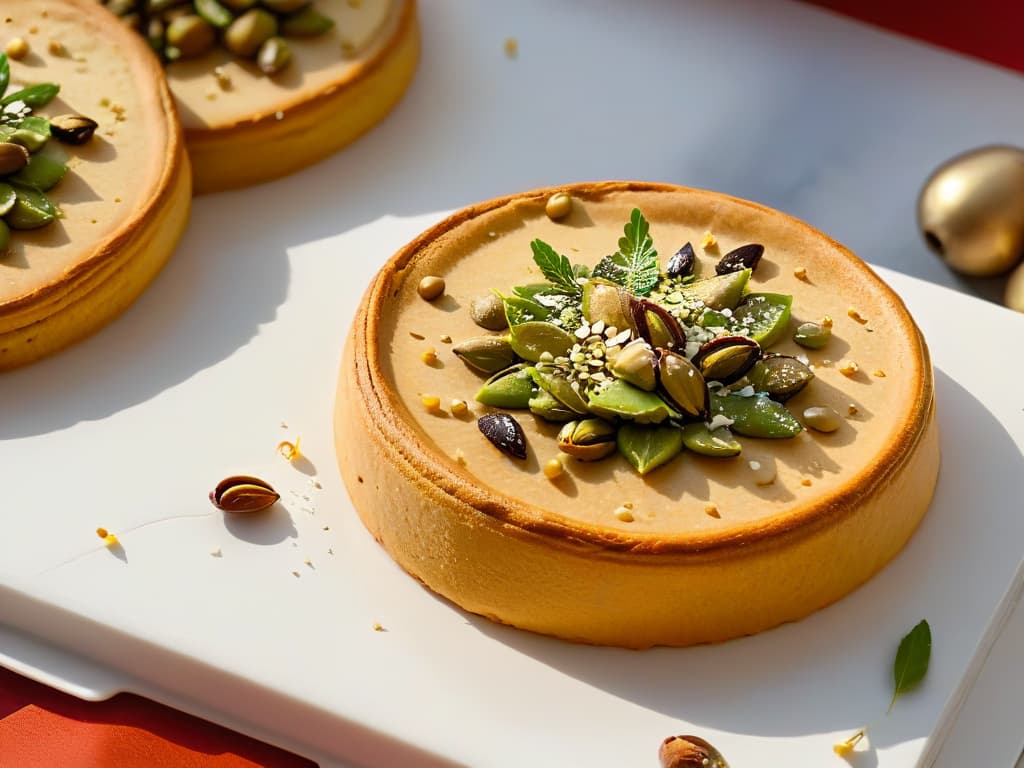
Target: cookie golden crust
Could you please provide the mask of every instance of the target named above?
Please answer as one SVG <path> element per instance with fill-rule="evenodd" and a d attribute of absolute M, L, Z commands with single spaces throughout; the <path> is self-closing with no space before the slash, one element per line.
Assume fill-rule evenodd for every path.
<path fill-rule="evenodd" d="M 613 182 L 564 187 L 575 198 L 571 216 L 554 223 L 543 212 L 552 188 L 494 200 L 462 210 L 416 239 L 392 258 L 367 290 L 344 352 L 336 409 L 336 444 L 340 467 L 356 509 L 368 528 L 407 572 L 465 609 L 514 626 L 577 641 L 635 648 L 720 641 L 796 620 L 842 597 L 869 578 L 901 550 L 927 510 L 937 477 L 939 458 L 932 373 L 925 343 L 901 301 L 864 263 L 838 244 L 800 221 L 755 204 L 708 192 L 656 184 Z M 618 455 L 596 463 L 566 462 L 566 476 L 550 482 L 540 468 L 557 453 L 553 427 L 525 412 L 515 412 L 530 446 L 526 462 L 504 457 L 480 436 L 474 421 L 489 409 L 472 402 L 480 381 L 438 339 L 481 335 L 465 312 L 472 297 L 532 281 L 529 241 L 539 237 L 574 260 L 591 265 L 612 250 L 634 206 L 646 214 L 663 263 L 686 240 L 697 246 L 702 272 L 707 275 L 720 255 L 743 243 L 760 242 L 767 248 L 750 289 L 793 294 L 796 320 L 835 319 L 832 341 L 814 354 L 786 340 L 771 351 L 809 353 L 817 379 L 787 404 L 795 414 L 812 405 L 828 405 L 849 416 L 835 434 L 804 433 L 790 440 L 741 439 L 744 453 L 736 459 L 711 459 L 688 453 L 642 478 Z M 419 401 L 424 393 L 470 401 L 473 419 L 425 411 Z M 415 288 L 425 274 L 445 277 L 448 295 L 438 302 L 425 302 Z M 748 461 L 773 462 L 778 474 L 771 485 L 756 486 Z M 438 366 L 423 365 L 417 353 L 428 345 L 438 350 Z M 839 359 L 857 360 L 861 371 L 850 378 L 839 372 Z M 698 245 L 706 231 L 714 232 L 719 248 L 702 251 Z M 633 520 L 620 520 L 613 511 L 628 501 Z"/>
<path fill-rule="evenodd" d="M 94 332 L 121 313 L 142 292 L 170 256 L 187 221 L 191 195 L 191 174 L 174 105 L 157 60 L 142 40 L 112 20 L 104 9 L 91 0 L 9 0 L 4 7 L 3 39 L 23 38 L 30 50 L 24 58 L 11 62 L 11 83 L 55 82 L 61 86 L 60 96 L 39 112 L 45 116 L 78 112 L 94 119 L 100 125 L 91 141 L 83 146 L 60 148 L 52 138 L 46 150 L 65 154 L 69 171 L 49 194 L 64 216 L 44 229 L 14 232 L 7 252 L 0 260 L 0 370 L 30 363 Z"/>
<path fill-rule="evenodd" d="M 317 8 L 336 21 L 335 28 L 318 37 L 296 40 L 292 46 L 294 60 L 284 72 L 271 78 L 259 73 L 251 63 L 237 61 L 220 48 L 198 59 L 175 62 L 167 67 L 167 76 L 178 105 L 195 176 L 195 193 L 212 192 L 251 185 L 286 175 L 316 162 L 349 144 L 385 117 L 401 98 L 411 82 L 419 58 L 419 34 L 415 0 L 361 0 L 360 4 L 343 0 L 318 0 Z"/>

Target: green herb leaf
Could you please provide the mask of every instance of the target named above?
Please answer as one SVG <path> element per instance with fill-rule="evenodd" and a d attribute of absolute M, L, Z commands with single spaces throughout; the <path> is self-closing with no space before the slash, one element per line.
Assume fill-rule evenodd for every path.
<path fill-rule="evenodd" d="M 0 52 L 0 97 L 2 97 L 8 88 L 10 80 L 10 70 L 8 58 L 6 54 Z"/>
<path fill-rule="evenodd" d="M 558 286 L 565 292 L 571 294 L 581 294 L 582 290 L 580 286 L 576 281 L 572 265 L 566 257 L 557 253 L 551 246 L 539 239 L 535 239 L 531 244 L 535 262 L 542 272 L 546 279 Z"/>
<path fill-rule="evenodd" d="M 930 626 L 926 620 L 922 620 L 901 640 L 896 655 L 893 668 L 894 682 L 894 692 L 888 711 L 891 711 L 898 697 L 918 684 L 924 678 L 929 665 L 932 641 Z"/>
<path fill-rule="evenodd" d="M 16 101 L 21 101 L 33 109 L 45 106 L 59 93 L 60 86 L 52 83 L 41 83 L 4 96 L 0 101 L 0 106 L 5 106 Z"/>
<path fill-rule="evenodd" d="M 619 241 L 619 251 L 601 260 L 592 272 L 594 276 L 610 280 L 623 286 L 636 295 L 647 295 L 659 281 L 660 271 L 657 252 L 653 246 L 653 241 L 649 234 L 649 223 L 638 208 L 631 212 L 630 222 L 624 226 L 624 236 Z"/>

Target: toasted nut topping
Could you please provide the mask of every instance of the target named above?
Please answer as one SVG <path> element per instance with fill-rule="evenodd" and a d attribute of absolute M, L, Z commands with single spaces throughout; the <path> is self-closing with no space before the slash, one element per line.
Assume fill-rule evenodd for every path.
<path fill-rule="evenodd" d="M 447 344 L 451 344 L 453 340 L 451 336 L 447 334 L 444 334 L 439 337 L 439 342 Z"/>
<path fill-rule="evenodd" d="M 860 369 L 858 364 L 854 361 L 847 359 L 843 359 L 838 368 L 839 372 L 846 376 L 851 377 L 858 373 Z"/>
<path fill-rule="evenodd" d="M 542 471 L 547 479 L 554 480 L 562 476 L 564 472 L 564 468 L 560 460 L 556 458 L 554 458 L 546 462 Z"/>
<path fill-rule="evenodd" d="M 809 478 L 805 478 L 801 480 L 801 485 L 807 487 L 812 486 L 812 482 Z"/>
<path fill-rule="evenodd" d="M 428 365 L 434 365 L 438 360 L 435 348 L 433 347 L 429 347 L 421 353 L 420 357 L 423 362 Z"/>
<path fill-rule="evenodd" d="M 884 378 L 886 377 L 886 373 L 881 369 L 877 369 L 873 372 L 873 376 L 880 378 Z"/>
<path fill-rule="evenodd" d="M 659 750 L 659 760 L 662 768 L 728 768 L 728 764 L 719 751 L 705 740 L 695 736 L 684 735 L 665 738 Z"/>
<path fill-rule="evenodd" d="M 569 214 L 572 208 L 572 198 L 568 193 L 562 192 L 557 192 L 550 196 L 545 206 L 545 211 L 548 217 L 552 220 L 558 220 L 563 218 Z"/>
<path fill-rule="evenodd" d="M 807 281 L 807 271 L 806 267 L 801 267 L 796 268 L 793 273 L 796 278 L 803 281 Z"/>
<path fill-rule="evenodd" d="M 458 416 L 465 415 L 468 411 L 468 405 L 465 400 L 457 399 L 453 399 L 450 404 L 450 410 L 453 415 Z"/>
<path fill-rule="evenodd" d="M 866 324 L 868 321 L 857 309 L 851 306 L 847 311 L 848 316 L 855 321 L 861 324 Z"/>
<path fill-rule="evenodd" d="M 21 60 L 28 54 L 30 49 L 27 41 L 20 37 L 15 37 L 10 40 L 5 47 L 5 52 L 10 59 L 17 60 Z"/>
<path fill-rule="evenodd" d="M 55 40 L 50 40 L 48 44 L 48 50 L 51 55 L 58 56 L 62 56 L 66 55 L 66 49 L 62 42 Z"/>
<path fill-rule="evenodd" d="M 635 518 L 630 509 L 623 505 L 617 508 L 614 513 L 617 519 L 623 522 L 633 522 Z"/>
<path fill-rule="evenodd" d="M 704 509 L 705 513 L 710 516 L 717 519 L 721 517 L 719 510 L 715 504 L 707 504 Z"/>
<path fill-rule="evenodd" d="M 440 398 L 436 396 L 425 395 L 421 397 L 421 403 L 427 411 L 435 412 L 440 409 Z"/>
<path fill-rule="evenodd" d="M 709 230 L 703 234 L 701 242 L 701 247 L 705 250 L 713 248 L 717 245 L 717 240 L 714 234 Z"/>
<path fill-rule="evenodd" d="M 856 405 L 852 403 L 848 405 L 847 411 L 848 415 L 853 416 L 858 414 L 859 410 Z"/>
<path fill-rule="evenodd" d="M 440 297 L 445 292 L 445 282 L 443 278 L 435 276 L 427 276 L 422 278 L 418 285 L 417 290 L 420 296 L 427 301 L 432 301 Z"/>

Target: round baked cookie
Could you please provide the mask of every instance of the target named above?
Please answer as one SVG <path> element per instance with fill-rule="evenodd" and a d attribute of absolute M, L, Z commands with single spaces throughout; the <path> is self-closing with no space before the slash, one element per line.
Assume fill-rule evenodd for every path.
<path fill-rule="evenodd" d="M 722 641 L 799 619 L 837 600 L 870 578 L 902 549 L 926 512 L 936 483 L 939 457 L 932 374 L 926 344 L 899 297 L 855 255 L 813 228 L 776 210 L 716 193 L 649 183 L 607 182 L 540 190 L 484 202 L 452 215 L 398 252 L 372 282 L 357 313 L 344 352 L 334 413 L 338 463 L 355 508 L 369 530 L 401 566 L 431 589 L 470 611 L 507 624 L 580 642 L 638 648 Z M 545 280 L 530 254 L 536 239 L 590 269 L 615 250 L 637 208 L 647 220 L 663 271 L 682 244 L 692 242 L 698 278 L 714 276 L 720 258 L 751 242 L 765 247 L 745 291 L 792 295 L 792 317 L 782 322 L 770 351 L 803 359 L 815 374 L 809 384 L 780 407 L 795 436 L 783 440 L 735 436 L 743 452 L 731 458 L 713 458 L 687 450 L 643 476 L 618 452 L 596 462 L 561 457 L 564 472 L 550 480 L 543 468 L 559 454 L 559 427 L 527 411 L 486 407 L 473 399 L 484 380 L 452 352 L 453 344 L 489 333 L 474 323 L 469 311 L 474 298 Z M 501 451 L 478 430 L 478 417 L 506 412 L 520 423 L 526 447 L 525 460 Z M 793 332 L 808 320 L 827 325 L 832 319 L 831 338 L 818 350 L 796 345 Z M 571 213 L 555 221 L 545 214 L 546 201 L 558 190 L 572 194 Z M 428 302 L 418 289 L 427 275 L 445 279 L 445 294 Z M 811 406 L 832 408 L 832 426 L 804 414 Z M 839 428 L 827 433 L 808 428 L 808 423 Z"/>
<path fill-rule="evenodd" d="M 322 35 L 291 41 L 292 61 L 284 71 L 271 77 L 261 73 L 253 62 L 237 59 L 220 46 L 199 58 L 176 61 L 165 68 L 178 107 L 193 168 L 196 194 L 246 186 L 283 176 L 314 163 L 352 142 L 384 117 L 395 106 L 411 82 L 420 52 L 415 0 L 316 0 L 315 9 L 334 21 L 334 26 Z"/>
<path fill-rule="evenodd" d="M 125 310 L 152 280 L 170 256 L 186 224 L 190 208 L 190 170 L 173 102 L 157 60 L 142 40 L 119 24 L 112 23 L 108 13 L 91 0 L 7 0 L 0 16 L 0 50 L 11 52 L 9 98 L 23 86 L 47 82 L 61 86 L 58 96 L 35 113 L 44 118 L 78 113 L 98 123 L 93 137 L 81 146 L 66 145 L 51 137 L 40 153 L 68 165 L 66 175 L 47 194 L 61 214 L 51 224 L 37 229 L 12 231 L 7 247 L 0 254 L 0 370 L 32 362 L 94 332 Z"/>

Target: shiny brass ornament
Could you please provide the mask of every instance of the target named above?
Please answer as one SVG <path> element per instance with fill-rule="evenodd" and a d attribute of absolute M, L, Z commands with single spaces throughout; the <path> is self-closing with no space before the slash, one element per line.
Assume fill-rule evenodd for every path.
<path fill-rule="evenodd" d="M 954 157 L 935 170 L 926 182 L 919 197 L 917 211 L 919 227 L 928 245 L 954 270 L 971 276 L 991 276 L 1006 272 L 1019 262 L 1024 251 L 1024 150 L 1010 146 L 987 146 Z"/>

